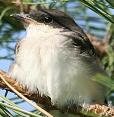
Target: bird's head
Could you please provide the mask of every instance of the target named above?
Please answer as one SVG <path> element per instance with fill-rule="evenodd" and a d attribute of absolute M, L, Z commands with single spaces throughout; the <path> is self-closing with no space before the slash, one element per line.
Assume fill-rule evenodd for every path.
<path fill-rule="evenodd" d="M 32 24 L 34 25 L 38 25 L 41 26 L 39 25 L 47 26 L 55 28 L 61 28 L 75 32 L 77 31 L 79 32 L 83 32 L 81 28 L 74 22 L 74 20 L 63 12 L 55 9 L 47 9 L 39 8 L 41 9 L 31 11 L 29 14 L 17 14 L 13 15 L 13 17 L 19 20 L 24 24 L 25 28 Z"/>
<path fill-rule="evenodd" d="M 75 23 L 72 18 L 71 18 L 63 12 L 53 9 L 49 10 L 51 9 L 37 9 L 39 10 L 34 10 L 32 11 L 28 14 L 22 14 L 24 13 L 20 14 L 14 14 L 13 17 L 21 21 L 27 25 L 31 24 L 31 23 L 50 25 L 54 27 L 55 27 L 56 23 L 57 24 L 61 26 L 65 26 L 63 27 L 67 26 L 67 28 L 69 24 L 71 25 L 75 25 Z"/>

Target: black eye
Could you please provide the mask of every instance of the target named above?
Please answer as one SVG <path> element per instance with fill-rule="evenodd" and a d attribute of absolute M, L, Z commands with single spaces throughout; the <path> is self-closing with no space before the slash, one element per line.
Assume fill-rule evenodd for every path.
<path fill-rule="evenodd" d="M 50 17 L 48 16 L 45 16 L 43 20 L 44 20 L 44 23 L 50 23 L 54 20 Z"/>

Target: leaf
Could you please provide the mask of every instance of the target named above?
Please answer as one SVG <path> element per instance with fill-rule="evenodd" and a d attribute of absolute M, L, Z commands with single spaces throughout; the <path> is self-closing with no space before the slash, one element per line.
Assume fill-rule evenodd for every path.
<path fill-rule="evenodd" d="M 4 106 L 0 105 L 0 115 L 4 117 L 13 117 L 13 116 Z"/>
<path fill-rule="evenodd" d="M 92 0 L 80 0 L 83 4 L 98 14 L 102 16 L 109 21 L 113 23 L 114 23 L 114 20 L 112 16 L 114 16 L 110 13 L 109 12 L 107 9 L 103 9 L 106 8 L 105 4 L 103 4 L 105 5 L 101 4 L 100 0 L 99 2 L 95 0 L 94 1 Z"/>
<path fill-rule="evenodd" d="M 113 7 L 114 7 L 114 0 L 105 0 Z"/>
<path fill-rule="evenodd" d="M 98 74 L 94 77 L 93 77 L 92 81 L 93 80 L 109 88 L 114 91 L 114 79 L 113 81 L 110 77 L 100 74 Z"/>
<path fill-rule="evenodd" d="M 3 106 L 8 108 L 12 110 L 19 115 L 23 116 L 23 117 L 29 117 L 29 115 L 33 117 L 42 117 L 43 116 L 38 115 L 31 112 L 29 112 L 22 109 L 14 103 L 5 97 L 3 96 L 0 96 L 0 98 L 1 100 L 4 101 L 4 102 L 0 102 L 0 106 Z M 5 102 L 5 103 L 4 103 Z"/>

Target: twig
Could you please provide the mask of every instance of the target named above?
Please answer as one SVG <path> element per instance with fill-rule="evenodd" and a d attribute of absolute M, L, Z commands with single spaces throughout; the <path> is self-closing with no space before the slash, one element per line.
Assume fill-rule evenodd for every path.
<path fill-rule="evenodd" d="M 27 5 L 41 5 L 45 4 L 56 3 L 56 1 L 52 1 L 50 2 L 36 2 L 38 3 L 34 2 L 22 2 L 22 4 Z M 19 2 L 14 2 L 14 1 L 11 3 L 16 4 L 18 3 L 19 6 Z"/>
<path fill-rule="evenodd" d="M 108 46 L 110 44 L 106 41 L 107 40 L 99 39 L 95 36 L 88 34 L 87 35 L 94 47 L 97 53 L 100 57 L 104 57 L 102 56 L 106 55 Z"/>
<path fill-rule="evenodd" d="M 97 117 L 101 116 L 110 117 L 114 117 L 114 109 L 110 107 L 102 105 L 97 104 L 86 106 L 79 107 L 77 106 L 73 107 L 70 109 L 66 108 L 65 110 L 65 108 L 61 110 L 62 109 L 57 107 L 53 105 L 52 105 L 48 97 L 43 96 L 42 98 L 40 95 L 36 94 L 29 93 L 26 89 L 22 88 L 22 86 L 18 84 L 17 83 L 16 81 L 7 75 L 8 74 L 0 70 L 0 88 L 6 89 L 16 93 L 16 92 L 11 90 L 3 81 L 2 78 L 5 79 L 6 82 L 15 88 L 15 90 L 18 90 L 23 95 L 30 99 L 35 101 L 35 102 L 39 101 L 39 103 L 45 107 L 46 106 L 47 106 L 49 110 L 59 110 L 64 112 L 76 114 L 77 116 L 77 112 L 81 117 L 83 116 L 84 117 L 88 117 L 88 113 L 94 113 L 98 116 Z"/>
<path fill-rule="evenodd" d="M 0 15 L 0 23 L 1 21 L 4 16 L 6 12 L 12 9 L 11 7 L 8 7 L 4 9 Z"/>
<path fill-rule="evenodd" d="M 0 77 L 8 87 L 20 97 L 30 104 L 41 112 L 45 114 L 45 115 L 49 117 L 53 117 L 53 116 L 43 109 L 37 105 L 35 104 L 30 100 L 24 96 L 15 89 L 13 89 L 15 88 L 11 86 L 4 78 L 0 73 Z"/>

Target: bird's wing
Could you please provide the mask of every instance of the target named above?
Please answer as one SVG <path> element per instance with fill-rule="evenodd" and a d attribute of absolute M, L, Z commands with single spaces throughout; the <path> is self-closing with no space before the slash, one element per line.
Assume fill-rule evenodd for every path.
<path fill-rule="evenodd" d="M 80 51 L 80 55 L 81 54 L 85 53 L 85 55 L 90 56 L 96 56 L 96 53 L 94 48 L 90 41 L 84 32 L 80 31 L 82 32 L 79 31 L 76 31 L 72 37 L 71 36 L 72 40 L 72 43 L 73 47 L 78 47 Z"/>

